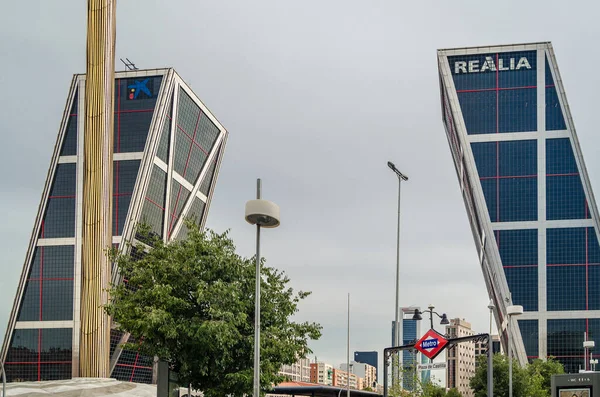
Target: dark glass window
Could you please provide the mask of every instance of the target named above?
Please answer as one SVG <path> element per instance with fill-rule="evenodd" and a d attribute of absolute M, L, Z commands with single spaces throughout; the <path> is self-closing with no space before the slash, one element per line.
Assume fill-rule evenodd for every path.
<path fill-rule="evenodd" d="M 184 206 L 188 199 L 191 193 L 185 188 L 173 179 L 171 187 L 171 194 L 169 214 L 169 234 L 170 236 L 176 223 L 180 216 Z"/>
<path fill-rule="evenodd" d="M 503 266 L 537 266 L 538 262 L 538 234 L 537 229 L 525 229 L 523 230 L 502 230 L 496 231 L 496 238 Z"/>
<path fill-rule="evenodd" d="M 586 264 L 586 228 L 556 228 L 554 229 L 547 229 L 547 265 L 563 265 Z M 593 228 L 589 228 L 588 234 L 590 232 L 594 233 Z"/>
<path fill-rule="evenodd" d="M 200 192 L 207 196 L 208 196 L 210 187 L 215 176 L 215 172 L 216 166 L 218 159 L 219 153 L 217 150 L 217 155 L 211 163 L 204 177 L 200 188 Z"/>
<path fill-rule="evenodd" d="M 581 180 L 579 175 L 566 175 L 562 176 L 546 176 L 546 182 L 547 220 L 573 219 L 584 219 L 590 217 Z"/>
<path fill-rule="evenodd" d="M 180 89 L 177 119 L 177 129 L 175 137 L 174 158 L 174 170 L 191 183 L 194 185 L 197 179 L 211 149 L 219 134 L 219 130 L 184 91 Z"/>
<path fill-rule="evenodd" d="M 546 139 L 546 170 L 547 174 L 551 175 L 560 174 L 558 175 L 569 174 L 578 174 L 578 170 L 574 155 L 569 138 L 560 138 L 556 139 Z"/>
<path fill-rule="evenodd" d="M 537 130 L 537 96 L 536 89 L 527 88 L 525 89 L 517 89 L 503 90 L 499 91 L 499 95 L 498 99 L 499 103 L 499 132 L 524 132 Z"/>
<path fill-rule="evenodd" d="M 560 104 L 551 69 L 547 57 L 546 59 L 545 71 L 546 89 L 546 109 L 545 113 L 546 125 L 546 130 L 566 130 L 566 125 Z"/>
<path fill-rule="evenodd" d="M 565 372 L 577 373 L 583 359 L 584 352 L 583 348 L 584 332 L 586 332 L 586 319 L 561 319 L 557 320 L 547 320 L 547 355 L 555 357 L 565 366 Z"/>
<path fill-rule="evenodd" d="M 167 174 L 155 164 L 152 171 L 151 178 L 146 195 L 142 211 L 141 222 L 149 226 L 150 226 L 152 232 L 161 237 L 163 236 L 166 187 Z"/>
<path fill-rule="evenodd" d="M 18 329 L 14 330 L 5 365 L 8 382 L 29 381 L 39 381 L 63 379 L 71 379 L 72 345 L 72 328 L 62 329 Z"/>
<path fill-rule="evenodd" d="M 77 122 L 78 96 L 76 90 L 74 96 L 69 116 L 67 122 L 65 136 L 63 141 L 60 156 L 77 155 L 77 128 L 78 120 Z"/>
<path fill-rule="evenodd" d="M 499 212 L 500 216 L 499 221 L 505 222 L 518 221 L 529 221 L 537 219 L 537 178 L 509 178 L 507 179 L 500 179 L 499 184 Z"/>
<path fill-rule="evenodd" d="M 572 310 L 586 310 L 586 266 L 548 266 L 547 271 L 547 308 L 549 311 Z"/>
<path fill-rule="evenodd" d="M 558 139 L 546 139 L 546 159 L 547 175 L 546 179 L 547 187 L 546 191 L 547 203 L 547 220 L 570 219 L 581 219 L 590 218 L 587 202 L 570 141 L 567 137 Z"/>
<path fill-rule="evenodd" d="M 111 377 L 121 381 L 144 383 L 148 384 L 152 383 L 152 373 L 153 359 L 130 350 L 123 350 L 112 373 Z M 128 341 L 130 343 L 134 343 L 135 339 L 130 337 Z"/>
<path fill-rule="evenodd" d="M 126 152 L 139 152 L 143 151 L 145 145 L 162 79 L 162 76 L 154 76 L 152 77 L 143 77 L 127 79 L 120 79 L 116 80 L 115 95 L 114 134 L 114 149 L 115 153 Z"/>
<path fill-rule="evenodd" d="M 115 161 L 113 169 L 113 235 L 119 235 L 122 233 L 128 211 L 140 164 L 140 160 L 125 160 L 123 161 Z"/>
<path fill-rule="evenodd" d="M 204 216 L 205 204 L 200 198 L 196 197 L 193 201 L 191 206 L 185 218 L 189 219 L 199 225 L 201 225 L 203 214 Z M 177 236 L 177 239 L 186 239 L 188 235 L 188 229 L 184 222 Z"/>
<path fill-rule="evenodd" d="M 517 304 L 522 305 L 525 311 L 538 311 L 538 267 L 505 267 L 504 270 L 510 292 L 511 292 L 513 301 Z"/>
<path fill-rule="evenodd" d="M 458 97 L 463 117 L 468 134 L 485 134 L 497 132 L 497 120 L 496 116 L 497 104 L 496 91 L 479 91 L 477 92 L 458 92 Z"/>
<path fill-rule="evenodd" d="M 161 135 L 157 151 L 157 155 L 163 162 L 168 163 L 169 148 L 170 134 L 170 130 L 172 119 L 172 98 L 167 111 L 167 116 L 164 121 L 163 126 L 161 130 Z"/>
<path fill-rule="evenodd" d="M 497 162 L 499 147 L 498 142 L 480 142 L 478 143 L 472 143 L 471 146 L 477 169 L 480 178 L 494 178 L 498 176 L 498 160 Z"/>
<path fill-rule="evenodd" d="M 481 181 L 482 188 L 489 215 L 492 222 L 499 222 L 498 203 L 498 185 L 497 180 L 493 179 L 486 179 Z"/>
<path fill-rule="evenodd" d="M 58 164 L 55 173 L 54 179 L 48 200 L 46 211 L 40 232 L 40 238 L 74 237 L 75 229 L 75 205 L 76 175 L 76 163 L 68 163 L 66 164 Z"/>
<path fill-rule="evenodd" d="M 18 321 L 30 321 L 73 320 L 73 284 L 74 262 L 74 246 L 46 246 L 35 248 L 30 272 L 25 287 L 25 292 L 19 309 Z"/>
<path fill-rule="evenodd" d="M 528 358 L 536 358 L 539 356 L 538 341 L 538 334 L 539 336 L 538 327 L 538 320 L 518 320 L 518 324 L 520 329 L 526 352 Z"/>

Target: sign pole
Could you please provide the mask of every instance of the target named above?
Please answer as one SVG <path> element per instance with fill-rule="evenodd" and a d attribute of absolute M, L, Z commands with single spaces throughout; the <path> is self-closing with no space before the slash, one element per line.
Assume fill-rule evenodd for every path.
<path fill-rule="evenodd" d="M 488 362 L 487 385 L 487 396 L 489 397 L 493 397 L 493 347 L 491 334 L 488 334 L 488 356 L 487 358 Z"/>

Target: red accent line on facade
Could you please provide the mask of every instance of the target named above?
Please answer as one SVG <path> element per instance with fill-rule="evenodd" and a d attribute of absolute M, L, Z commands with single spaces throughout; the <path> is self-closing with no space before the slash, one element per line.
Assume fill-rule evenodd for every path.
<path fill-rule="evenodd" d="M 77 113 L 74 113 L 69 115 L 70 117 L 77 116 Z"/>
<path fill-rule="evenodd" d="M 120 152 L 120 119 L 121 107 L 120 109 L 121 101 L 121 81 L 119 81 L 118 85 L 117 106 L 117 151 L 115 152 Z"/>
<path fill-rule="evenodd" d="M 152 367 L 147 366 L 143 366 L 128 364 L 119 363 L 115 365 L 117 366 L 124 367 L 136 368 L 147 369 L 152 369 Z"/>
<path fill-rule="evenodd" d="M 503 268 L 523 268 L 538 267 L 538 265 L 536 264 L 532 265 L 504 265 Z"/>
<path fill-rule="evenodd" d="M 75 279 L 73 278 L 30 278 L 27 280 L 32 281 L 72 281 Z"/>
<path fill-rule="evenodd" d="M 145 197 L 146 200 L 157 207 L 164 211 L 165 209 L 165 208 L 161 206 L 149 198 L 147 197 Z"/>
<path fill-rule="evenodd" d="M 585 252 L 586 280 L 586 310 L 589 310 L 589 277 L 588 271 L 589 273 L 588 242 L 588 229 L 590 229 L 586 227 L 585 230 Z M 586 320 L 586 330 L 587 331 L 589 336 L 589 330 L 587 330 L 587 318 Z"/>
<path fill-rule="evenodd" d="M 119 110 L 116 112 L 114 112 L 118 114 L 129 113 L 139 113 L 148 112 L 152 112 L 155 110 L 153 109 L 134 109 L 132 110 Z M 119 100 L 120 102 L 120 98 L 119 96 Z"/>
<path fill-rule="evenodd" d="M 600 263 L 590 263 L 584 264 L 586 263 L 583 263 L 579 264 L 548 264 L 545 266 L 549 267 L 553 267 L 562 266 L 566 267 L 571 266 L 599 266 L 600 264 Z"/>
<path fill-rule="evenodd" d="M 37 369 L 38 381 L 41 381 L 41 329 L 38 329 L 38 356 Z M 40 306 L 40 310 L 41 312 L 41 308 Z"/>
<path fill-rule="evenodd" d="M 42 315 L 43 293 L 43 283 L 41 280 L 39 283 L 39 321 L 43 321 L 42 319 Z M 40 251 L 40 266 L 39 273 L 41 278 L 43 278 L 44 253 L 44 247 L 39 247 Z"/>
<path fill-rule="evenodd" d="M 496 221 L 500 223 L 500 216 L 499 212 L 500 208 L 499 179 L 500 174 L 499 169 L 499 140 L 496 143 L 496 198 Z M 497 52 L 496 57 L 496 112 L 496 133 L 499 134 L 499 55 Z"/>
<path fill-rule="evenodd" d="M 132 370 L 131 376 L 130 378 L 130 382 L 133 382 L 134 375 L 135 373 L 135 369 L 137 368 L 137 364 L 139 357 L 139 353 L 136 353 L 136 356 Z"/>
<path fill-rule="evenodd" d="M 115 163 L 116 167 L 115 172 L 115 180 L 116 178 L 115 185 L 114 195 L 115 209 L 115 235 L 119 235 L 119 220 L 118 222 L 119 216 L 118 206 L 119 202 L 119 171 L 120 161 L 116 161 Z"/>
<path fill-rule="evenodd" d="M 560 174 L 546 174 L 547 177 L 551 177 L 568 176 L 577 176 L 580 174 L 578 173 L 564 173 Z"/>
<path fill-rule="evenodd" d="M 23 362 L 14 361 L 10 362 L 5 362 L 4 365 L 37 365 L 40 363 L 33 361 L 35 362 Z M 71 361 L 43 361 L 45 362 L 41 362 L 41 364 L 70 364 L 73 362 Z"/>
<path fill-rule="evenodd" d="M 460 93 L 470 93 L 477 92 L 496 91 L 516 90 L 519 89 L 534 89 L 538 87 L 536 86 L 527 86 L 511 87 L 507 87 L 501 88 L 497 86 L 496 88 L 474 89 L 462 90 L 458 90 L 455 92 Z M 497 73 L 495 74 L 498 74 L 498 70 Z"/>
<path fill-rule="evenodd" d="M 522 178 L 535 178 L 538 176 L 534 174 L 534 175 L 508 176 L 496 176 L 484 177 L 480 177 L 480 180 L 501 179 Z"/>
<path fill-rule="evenodd" d="M 57 196 L 50 196 L 47 198 L 52 199 L 57 199 L 70 198 L 74 198 L 77 196 L 73 195 L 59 195 Z"/>
<path fill-rule="evenodd" d="M 114 196 L 120 196 L 118 197 L 126 196 L 130 196 L 133 194 L 130 192 L 128 193 L 122 193 L 114 194 Z"/>

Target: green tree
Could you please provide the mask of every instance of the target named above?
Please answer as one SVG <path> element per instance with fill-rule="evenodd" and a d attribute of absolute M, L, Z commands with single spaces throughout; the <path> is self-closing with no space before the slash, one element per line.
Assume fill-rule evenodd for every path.
<path fill-rule="evenodd" d="M 178 372 L 181 383 L 203 391 L 206 397 L 229 395 L 239 396 L 252 394 L 253 374 L 255 259 L 243 258 L 236 254 L 234 244 L 227 233 L 201 232 L 193 223 L 188 223 L 189 232 L 187 239 L 167 244 L 147 234 L 144 240 L 152 246 L 142 255 L 124 255 L 113 252 L 112 256 L 120 274 L 129 282 L 111 286 L 110 292 L 112 299 L 105 309 L 118 324 L 120 330 L 129 332 L 139 343 L 134 346 L 139 352 L 165 360 Z M 291 321 L 290 317 L 297 313 L 299 302 L 308 296 L 308 292 L 296 292 L 288 285 L 290 280 L 284 273 L 271 267 L 262 266 L 261 297 L 261 388 L 266 391 L 284 379 L 276 373 L 282 364 L 290 364 L 309 353 L 308 340 L 321 337 L 321 326 L 315 323 Z M 144 246 L 133 247 L 132 252 L 145 252 Z"/>
<path fill-rule="evenodd" d="M 535 360 L 524 368 L 521 367 L 516 360 L 513 360 L 513 397 L 547 397 L 551 396 L 550 383 L 552 374 L 560 373 L 564 372 L 562 365 L 553 359 L 547 361 Z M 494 397 L 508 397 L 509 391 L 508 359 L 505 355 L 497 354 L 493 358 Z M 480 356 L 475 374 L 470 382 L 470 386 L 473 390 L 476 397 L 483 397 L 487 396 L 487 357 Z"/>

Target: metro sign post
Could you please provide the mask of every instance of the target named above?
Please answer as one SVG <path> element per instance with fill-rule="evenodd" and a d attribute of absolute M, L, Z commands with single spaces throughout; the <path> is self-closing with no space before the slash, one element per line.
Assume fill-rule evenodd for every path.
<path fill-rule="evenodd" d="M 430 329 L 419 341 L 414 345 L 415 349 L 416 349 L 427 357 L 432 360 L 441 353 L 448 343 L 447 339 L 439 333 L 433 329 Z"/>
<path fill-rule="evenodd" d="M 402 346 L 397 346 L 389 347 L 384 349 L 384 369 L 383 373 L 384 381 L 384 397 L 388 397 L 388 369 L 390 364 L 390 360 L 393 354 L 406 350 L 412 351 L 417 350 L 432 360 L 438 356 L 445 348 L 450 348 L 460 343 L 471 342 L 479 342 L 486 341 L 488 346 L 487 359 L 488 364 L 487 379 L 487 397 L 493 397 L 493 350 L 491 346 L 491 336 L 488 334 L 479 334 L 468 336 L 448 339 L 444 336 L 433 329 L 430 329 L 418 340 Z M 433 367 L 430 369 L 438 369 Z"/>

